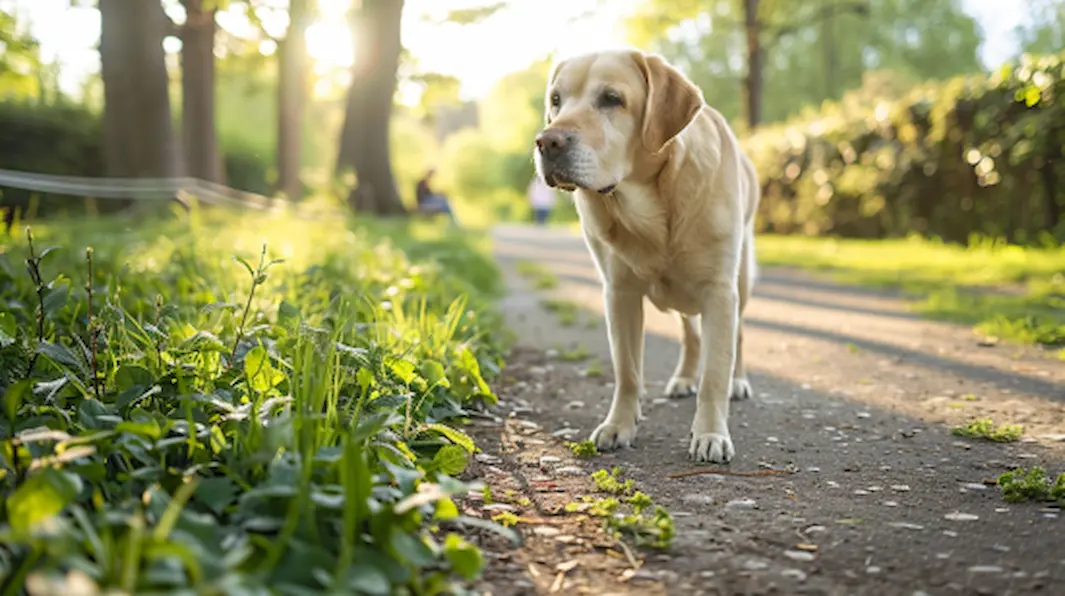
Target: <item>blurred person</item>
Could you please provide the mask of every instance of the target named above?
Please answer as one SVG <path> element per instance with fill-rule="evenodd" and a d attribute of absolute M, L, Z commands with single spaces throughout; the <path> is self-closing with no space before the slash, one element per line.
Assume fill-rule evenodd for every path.
<path fill-rule="evenodd" d="M 430 181 L 435 173 L 435 169 L 429 169 L 423 177 L 418 182 L 416 186 L 416 194 L 417 208 L 420 213 L 429 214 L 429 215 L 441 213 L 447 214 L 453 222 L 457 222 L 447 197 L 441 193 L 434 191 L 430 185 Z"/>
<path fill-rule="evenodd" d="M 538 174 L 534 174 L 528 188 L 528 196 L 537 225 L 546 225 L 556 201 L 556 195 L 554 190 L 548 186 Z"/>

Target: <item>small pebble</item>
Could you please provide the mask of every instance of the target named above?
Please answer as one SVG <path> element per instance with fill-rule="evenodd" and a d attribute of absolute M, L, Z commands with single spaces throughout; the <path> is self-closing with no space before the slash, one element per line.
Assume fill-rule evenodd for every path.
<path fill-rule="evenodd" d="M 925 526 L 918 524 L 906 522 L 891 522 L 890 524 L 892 527 L 904 529 L 917 530 L 923 530 Z"/>
<path fill-rule="evenodd" d="M 769 567 L 769 563 L 763 560 L 755 559 L 750 559 L 744 562 L 743 567 L 745 570 L 752 571 L 762 570 Z"/>
<path fill-rule="evenodd" d="M 533 533 L 539 536 L 548 537 L 554 537 L 560 535 L 561 531 L 557 528 L 549 526 L 538 526 L 533 529 Z"/>
<path fill-rule="evenodd" d="M 911 489 L 909 485 L 901 484 L 891 485 L 891 490 L 898 492 L 909 492 Z"/>
<path fill-rule="evenodd" d="M 966 513 L 955 511 L 956 512 L 949 513 L 944 516 L 945 519 L 952 521 L 974 521 L 979 519 L 978 515 Z"/>
<path fill-rule="evenodd" d="M 566 409 L 574 410 L 577 409 L 581 409 L 585 407 L 585 403 L 579 400 L 575 400 L 570 402 L 566 404 Z"/>
<path fill-rule="evenodd" d="M 748 498 L 744 498 L 740 499 L 732 500 L 726 503 L 726 509 L 740 509 L 744 510 L 757 508 L 757 504 L 755 500 Z"/>
<path fill-rule="evenodd" d="M 579 476 L 584 475 L 584 471 L 580 467 L 574 466 L 564 466 L 555 469 L 554 471 L 559 474 L 568 475 Z"/>
<path fill-rule="evenodd" d="M 805 581 L 807 577 L 806 573 L 798 569 L 786 569 L 781 572 L 781 576 L 801 582 Z"/>
<path fill-rule="evenodd" d="M 866 569 L 866 573 L 871 575 L 875 575 L 880 573 L 881 572 L 881 568 L 877 566 L 868 566 Z"/>
<path fill-rule="evenodd" d="M 806 471 L 809 472 L 813 473 L 817 473 L 821 471 L 821 468 L 816 466 L 811 466 L 806 468 Z"/>
<path fill-rule="evenodd" d="M 783 552 L 785 556 L 795 561 L 806 562 L 812 561 L 815 559 L 815 555 L 809 552 L 794 550 L 787 550 Z"/>
<path fill-rule="evenodd" d="M 549 464 L 552 464 L 561 462 L 561 458 L 554 456 L 546 455 L 539 458 L 539 462 L 541 466 L 545 466 Z"/>
<path fill-rule="evenodd" d="M 855 496 L 856 495 L 862 496 L 870 494 L 870 492 L 866 490 L 862 489 L 858 489 L 854 490 L 854 492 Z"/>
<path fill-rule="evenodd" d="M 867 412 L 857 412 L 857 417 L 861 419 L 867 419 L 871 417 L 871 414 Z"/>
<path fill-rule="evenodd" d="M 681 499 L 684 504 L 691 505 L 712 505 L 714 501 L 712 497 L 708 495 L 699 493 L 685 494 Z"/>
<path fill-rule="evenodd" d="M 891 500 L 887 500 L 889 501 L 884 501 L 882 504 L 887 507 L 897 507 L 899 502 Z"/>
<path fill-rule="evenodd" d="M 969 573 L 984 574 L 988 574 L 1001 573 L 1004 571 L 1002 567 L 998 566 L 988 565 L 976 565 L 968 568 Z"/>

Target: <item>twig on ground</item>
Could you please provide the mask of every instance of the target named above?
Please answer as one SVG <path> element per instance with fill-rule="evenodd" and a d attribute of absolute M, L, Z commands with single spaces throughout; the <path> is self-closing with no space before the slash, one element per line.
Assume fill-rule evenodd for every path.
<path fill-rule="evenodd" d="M 617 543 L 621 548 L 627 559 L 630 565 L 633 570 L 638 570 L 641 565 L 636 559 L 630 547 L 622 540 L 618 540 Z"/>
<path fill-rule="evenodd" d="M 795 470 L 785 469 L 770 469 L 748 472 L 732 471 L 721 469 L 703 469 L 666 475 L 667 478 L 673 479 L 703 475 L 718 475 L 740 477 L 755 477 L 793 474 Z"/>

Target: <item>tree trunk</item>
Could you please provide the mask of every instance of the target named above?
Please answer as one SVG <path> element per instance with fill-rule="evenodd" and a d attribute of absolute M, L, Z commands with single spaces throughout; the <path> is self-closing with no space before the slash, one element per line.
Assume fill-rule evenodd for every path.
<path fill-rule="evenodd" d="M 762 107 L 763 72 L 764 52 L 760 38 L 761 32 L 761 24 L 758 16 L 759 0 L 744 0 L 745 29 L 747 50 L 747 70 L 745 81 L 746 116 L 749 131 L 753 131 L 760 124 Z"/>
<path fill-rule="evenodd" d="M 214 45 L 216 28 L 214 2 L 206 2 L 210 7 L 204 8 L 205 0 L 182 0 L 187 16 L 185 24 L 181 29 L 182 49 L 181 55 L 182 75 L 182 135 L 186 172 L 190 176 L 218 183 L 224 183 L 224 171 L 217 138 L 215 111 L 215 66 Z"/>
<path fill-rule="evenodd" d="M 290 0 L 290 23 L 285 39 L 279 44 L 278 123 L 277 160 L 278 176 L 277 190 L 283 193 L 289 200 L 299 200 L 304 192 L 300 178 L 302 120 L 306 94 L 306 32 L 310 15 L 308 0 Z"/>
<path fill-rule="evenodd" d="M 166 63 L 162 44 L 169 22 L 158 1 L 99 0 L 101 19 L 100 55 L 105 104 L 103 119 L 103 150 L 106 175 L 118 177 L 171 177 L 179 174 L 181 166 L 173 135 Z"/>
<path fill-rule="evenodd" d="M 401 48 L 400 24 L 404 0 L 363 0 L 361 8 L 352 12 L 352 25 L 356 62 L 353 67 L 351 87 L 349 91 L 337 162 L 337 172 L 342 173 L 347 167 L 354 167 L 357 179 L 356 187 L 349 193 L 348 202 L 355 210 L 383 215 L 399 215 L 407 213 L 399 197 L 391 165 L 389 127 Z"/>

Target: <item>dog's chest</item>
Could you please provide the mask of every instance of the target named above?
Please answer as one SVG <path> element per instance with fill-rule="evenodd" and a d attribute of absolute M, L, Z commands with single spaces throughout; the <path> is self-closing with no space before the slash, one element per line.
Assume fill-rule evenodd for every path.
<path fill-rule="evenodd" d="M 627 189 L 617 197 L 579 202 L 578 207 L 584 232 L 600 240 L 615 258 L 619 260 L 647 285 L 647 295 L 654 305 L 661 310 L 676 310 L 687 313 L 698 312 L 699 307 L 692 277 L 672 255 L 667 216 L 660 203 L 648 193 Z"/>

